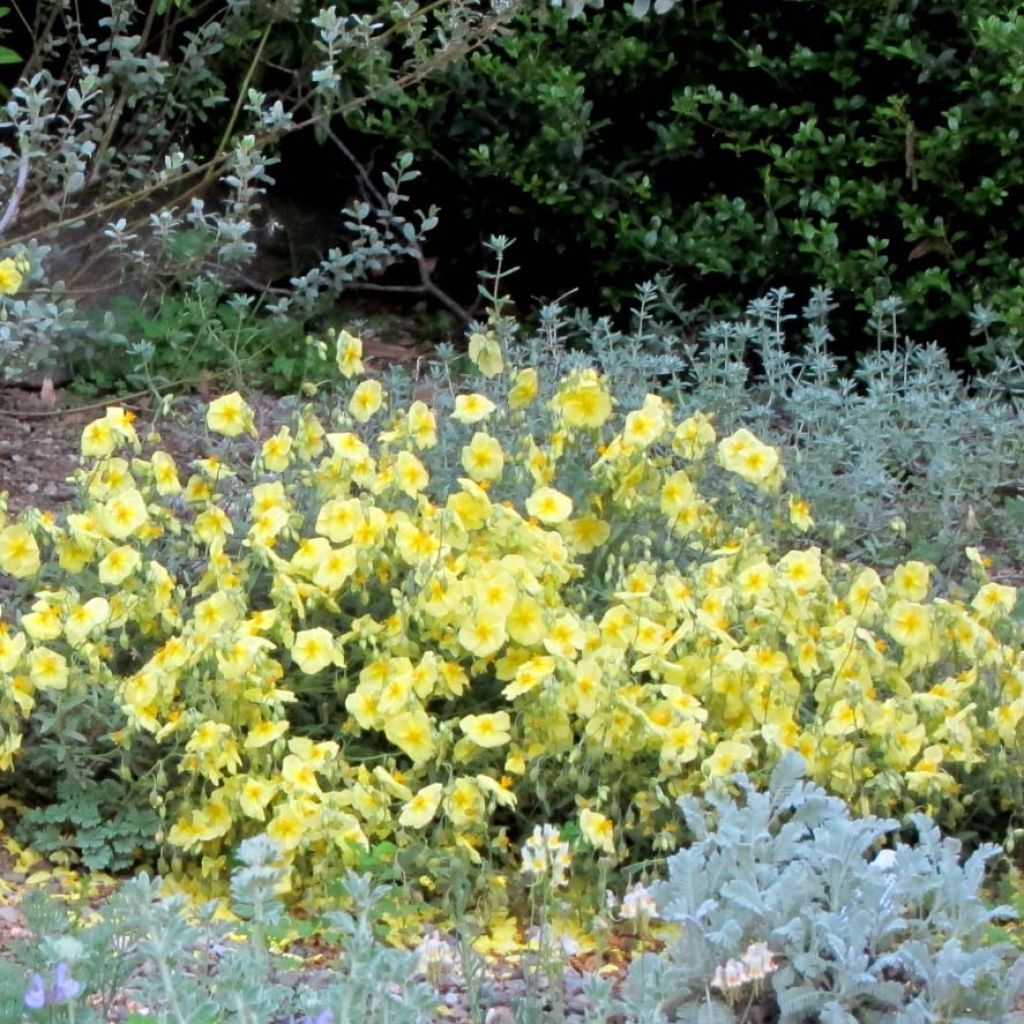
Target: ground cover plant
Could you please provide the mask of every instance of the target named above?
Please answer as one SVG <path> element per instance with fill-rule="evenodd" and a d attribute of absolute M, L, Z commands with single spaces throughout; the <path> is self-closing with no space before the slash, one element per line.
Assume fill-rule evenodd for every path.
<path fill-rule="evenodd" d="M 347 867 L 378 843 L 394 844 L 405 871 L 450 862 L 496 860 L 537 820 L 574 821 L 602 857 L 673 847 L 678 837 L 672 799 L 743 767 L 761 780 L 784 749 L 799 749 L 815 778 L 865 811 L 930 810 L 948 827 L 969 827 L 1000 838 L 1014 825 L 1021 784 L 1018 722 L 1023 714 L 1014 588 L 987 580 L 977 552 L 969 591 L 936 594 L 928 565 L 911 559 L 888 574 L 841 562 L 798 538 L 811 522 L 803 499 L 784 490 L 779 454 L 742 427 L 722 437 L 700 412 L 681 417 L 664 398 L 643 391 L 643 366 L 616 344 L 623 375 L 598 373 L 585 356 L 562 355 L 566 374 L 541 377 L 527 347 L 523 366 L 510 363 L 511 322 L 469 340 L 478 378 L 454 382 L 439 365 L 417 386 L 397 370 L 383 380 L 361 379 L 361 342 L 344 331 L 332 340 L 331 360 L 346 383 L 327 423 L 300 405 L 293 425 L 258 441 L 247 464 L 231 452 L 255 427 L 240 393 L 224 394 L 208 407 L 211 455 L 187 468 L 142 444 L 129 417 L 115 406 L 84 429 L 79 506 L 60 518 L 27 513 L 0 532 L 0 568 L 6 576 L 2 762 L 13 792 L 36 805 L 55 801 L 51 765 L 59 762 L 79 786 L 120 779 L 122 807 L 153 808 L 164 822 L 158 863 L 189 882 L 185 864 L 202 864 L 207 880 L 226 879 L 229 853 L 241 838 L 264 828 L 283 849 L 298 884 L 314 871 Z M 724 518 L 708 494 L 732 488 L 744 498 L 742 519 Z M 767 538 L 759 523 L 784 518 L 792 524 L 789 542 Z"/>
<path fill-rule="evenodd" d="M 38 894 L 25 901 L 26 930 L 0 957 L 0 1009 L 6 1020 L 138 1021 L 371 1022 L 418 1022 L 434 1019 L 536 1021 L 569 1017 L 583 1021 L 739 1021 L 1008 1020 L 1024 988 L 1024 958 L 986 934 L 991 922 L 1009 917 L 1008 907 L 988 907 L 978 894 L 986 862 L 997 848 L 980 848 L 963 861 L 958 841 L 943 838 L 925 815 L 914 816 L 915 841 L 877 848 L 896 822 L 851 816 L 845 804 L 804 780 L 801 758 L 790 753 L 774 768 L 766 792 L 758 792 L 741 773 L 725 787 L 703 799 L 683 798 L 678 804 L 694 842 L 667 859 L 667 878 L 648 887 L 633 883 L 620 898 L 609 889 L 603 918 L 592 918 L 592 935 L 631 934 L 637 949 L 624 975 L 605 954 L 596 963 L 615 970 L 582 973 L 568 935 L 551 930 L 558 893 L 576 870 L 568 843 L 552 825 L 538 826 L 521 849 L 521 869 L 533 894 L 531 938 L 515 945 L 520 987 L 501 983 L 502 969 L 465 941 L 465 921 L 456 917 L 403 950 L 381 940 L 377 932 L 390 891 L 352 872 L 335 888 L 333 906 L 314 922 L 321 956 L 304 972 L 274 939 L 287 915 L 279 891 L 287 871 L 277 846 L 264 835 L 241 842 L 227 902 L 190 911 L 184 897 L 161 895 L 159 882 L 143 876 L 127 882 L 95 912 L 80 904 L 69 907 Z"/>

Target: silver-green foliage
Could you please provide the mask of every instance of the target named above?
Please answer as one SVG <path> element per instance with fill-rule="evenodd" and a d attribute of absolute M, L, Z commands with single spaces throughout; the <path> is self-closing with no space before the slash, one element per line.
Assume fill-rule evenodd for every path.
<path fill-rule="evenodd" d="M 878 305 L 871 322 L 877 337 L 876 349 L 848 365 L 836 354 L 828 316 L 835 308 L 829 289 L 815 289 L 798 317 L 786 308 L 794 296 L 783 287 L 749 304 L 745 317 L 696 327 L 693 314 L 679 308 L 669 287 L 644 286 L 646 326 L 640 332 L 645 350 L 671 352 L 682 364 L 668 381 L 663 374 L 658 384 L 688 411 L 699 409 L 714 416 L 720 436 L 743 426 L 783 449 L 789 487 L 811 503 L 820 539 L 839 555 L 888 565 L 907 557 L 920 557 L 948 568 L 962 557 L 964 545 L 991 544 L 1018 561 L 1024 554 L 1024 426 L 1024 363 L 1019 356 L 999 354 L 991 371 L 967 379 L 952 368 L 945 350 L 900 336 L 899 304 L 890 299 Z M 602 323 L 585 314 L 574 317 L 564 335 L 584 342 L 603 336 Z M 719 496 L 723 502 L 748 502 L 750 488 L 738 487 Z M 980 308 L 973 314 L 979 332 L 987 332 L 992 322 Z"/>
<path fill-rule="evenodd" d="M 741 798 L 721 792 L 700 801 L 688 796 L 678 802 L 694 842 L 668 859 L 668 878 L 653 889 L 662 918 L 682 925 L 680 935 L 663 954 L 646 954 L 631 966 L 622 1009 L 644 1022 L 672 1019 L 710 1023 L 734 1019 L 723 994 L 710 985 L 716 969 L 755 943 L 766 942 L 779 967 L 764 984 L 778 1005 L 782 1024 L 818 1020 L 828 1024 L 923 1024 L 927 1021 L 1003 1020 L 1024 990 L 1024 956 L 1012 963 L 1011 946 L 986 943 L 990 922 L 1014 916 L 1008 907 L 988 908 L 980 892 L 986 865 L 999 848 L 982 845 L 962 862 L 960 841 L 943 837 L 929 817 L 913 815 L 914 842 L 894 841 L 897 821 L 852 817 L 845 804 L 804 779 L 802 759 L 790 753 L 776 767 L 767 792 L 757 792 L 742 774 L 734 779 Z M 732 1003 L 742 1009 L 749 996 L 742 991 Z M 888 837 L 892 847 L 879 854 L 879 844 Z"/>
<path fill-rule="evenodd" d="M 743 322 L 713 324 L 700 344 L 687 347 L 693 402 L 706 405 L 713 395 L 719 402 L 722 425 L 742 422 L 788 450 L 786 464 L 792 486 L 812 501 L 820 521 L 841 551 L 885 561 L 908 554 L 941 561 L 984 539 L 1009 541 L 1012 556 L 1019 557 L 1020 508 L 1014 498 L 1024 477 L 1020 397 L 1024 368 L 1019 358 L 1002 358 L 993 371 L 967 382 L 951 367 L 944 349 L 899 338 L 898 309 L 876 308 L 877 348 L 851 366 L 843 366 L 833 352 L 827 316 L 834 307 L 828 289 L 816 290 L 803 310 L 804 341 L 786 325 L 797 318 L 785 310 L 790 295 L 782 288 L 751 304 Z M 730 370 L 743 380 L 742 392 L 715 394 L 715 384 Z M 759 374 L 741 372 L 753 356 L 762 368 Z"/>
<path fill-rule="evenodd" d="M 105 1022 L 119 991 L 151 1009 L 148 1017 L 158 1024 L 204 1024 L 233 1021 L 243 1024 L 273 1024 L 288 1019 L 330 1020 L 335 1024 L 426 1024 L 438 1003 L 434 989 L 415 979 L 417 955 L 387 946 L 374 935 L 373 922 L 379 919 L 385 890 L 353 872 L 342 881 L 340 900 L 347 909 L 327 913 L 326 939 L 336 941 L 343 952 L 330 968 L 306 973 L 302 986 L 294 982 L 296 962 L 270 950 L 270 928 L 280 923 L 285 911 L 277 891 L 284 876 L 276 846 L 263 835 L 245 840 L 237 849 L 238 864 L 231 876 L 231 908 L 243 923 L 232 925 L 218 918 L 216 901 L 190 912 L 186 897 L 161 895 L 162 881 L 142 875 L 124 883 L 97 913 L 82 917 L 40 892 L 26 901 L 24 908 L 31 939 L 16 942 L 0 960 L 0 1020 L 11 1021 L 38 1019 L 21 1004 L 33 974 L 49 980 L 58 964 L 75 983 L 74 995 L 49 1008 L 51 1019 L 69 1019 L 81 1024 Z"/>

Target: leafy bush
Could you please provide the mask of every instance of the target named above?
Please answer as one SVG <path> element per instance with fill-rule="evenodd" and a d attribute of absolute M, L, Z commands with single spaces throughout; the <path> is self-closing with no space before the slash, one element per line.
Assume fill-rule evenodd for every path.
<path fill-rule="evenodd" d="M 647 1019 L 733 1023 L 739 1011 L 744 1021 L 778 1014 L 782 1024 L 807 1021 L 912 1022 L 931 1020 L 1005 1020 L 1024 991 L 1024 956 L 1012 961 L 1012 947 L 988 943 L 988 922 L 1013 915 L 1006 907 L 989 909 L 979 894 L 987 861 L 998 852 L 996 847 L 979 847 L 961 864 L 961 843 L 943 836 L 927 816 L 912 816 L 916 840 L 878 851 L 878 843 L 898 828 L 896 821 L 851 817 L 845 805 L 802 779 L 799 758 L 788 754 L 773 771 L 768 792 L 758 793 L 744 776 L 737 778 L 743 801 L 711 792 L 703 802 L 687 796 L 679 802 L 695 843 L 668 858 L 668 879 L 652 889 L 660 917 L 684 926 L 664 958 L 648 953 L 631 965 L 621 1009 Z"/>
<path fill-rule="evenodd" d="M 360 341 L 344 331 L 336 340 L 337 363 L 347 381 L 325 423 L 310 406 L 298 409 L 292 426 L 262 439 L 248 468 L 233 455 L 232 440 L 256 431 L 242 395 L 226 394 L 208 407 L 212 454 L 187 475 L 163 452 L 141 456 L 131 417 L 116 407 L 84 429 L 79 504 L 64 518 L 30 512 L 0 528 L 0 570 L 11 593 L 0 638 L 0 770 L 14 792 L 33 781 L 18 765 L 32 755 L 33 719 L 48 705 L 102 691 L 125 716 L 101 738 L 138 782 L 136 799 L 163 809 L 169 866 L 199 855 L 215 879 L 239 838 L 265 828 L 301 877 L 353 864 L 371 844 L 393 840 L 411 865 L 428 856 L 480 859 L 540 820 L 565 822 L 588 810 L 613 826 L 615 850 L 673 847 L 672 798 L 744 768 L 760 779 L 786 748 L 802 752 L 813 777 L 864 810 L 928 809 L 946 822 L 1001 835 L 1019 804 L 1023 695 L 1013 589 L 978 577 L 971 595 L 940 597 L 925 563 L 908 561 L 889 576 L 836 562 L 818 547 L 790 546 L 807 519 L 800 499 L 780 493 L 784 470 L 777 453 L 743 428 L 723 437 L 698 413 L 681 418 L 667 401 L 645 392 L 650 375 L 675 364 L 611 338 L 603 375 L 557 343 L 557 318 L 544 334 L 513 347 L 509 321 L 469 339 L 480 374 L 470 390 L 437 366 L 416 386 L 399 372 L 360 381 Z M 769 543 L 758 523 L 792 517 L 790 544 Z M 732 517 L 721 516 L 709 494 L 733 490 Z M 511 348 L 528 362 L 510 367 Z"/>
<path fill-rule="evenodd" d="M 626 297 L 638 278 L 665 270 L 685 283 L 690 303 L 710 300 L 719 312 L 736 310 L 737 299 L 781 283 L 800 290 L 824 282 L 842 299 L 842 340 L 860 351 L 852 305 L 868 310 L 889 295 L 903 299 L 922 337 L 937 337 L 962 356 L 971 306 L 985 302 L 1005 324 L 999 349 L 1016 346 L 1022 327 L 1019 116 L 1021 11 L 987 0 L 959 3 L 904 0 L 884 5 L 807 1 L 769 9 L 716 2 L 677 5 L 652 27 L 624 7 L 588 14 L 583 24 L 542 7 L 518 14 L 514 33 L 414 90 L 352 112 L 351 123 L 399 141 L 419 157 L 428 186 L 444 187 L 451 222 L 503 231 L 526 244 L 524 292 L 552 296 L 580 287 L 585 302 Z M 452 250 L 477 241 L 473 234 L 452 243 Z"/>

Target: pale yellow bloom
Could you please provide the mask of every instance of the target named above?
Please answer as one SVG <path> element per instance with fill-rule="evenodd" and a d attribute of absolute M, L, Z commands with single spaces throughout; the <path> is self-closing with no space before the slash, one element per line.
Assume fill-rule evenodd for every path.
<path fill-rule="evenodd" d="M 399 816 L 399 824 L 404 827 L 416 829 L 421 829 L 425 827 L 433 820 L 441 801 L 443 793 L 443 787 L 441 783 L 434 783 L 419 790 L 405 806 Z"/>
<path fill-rule="evenodd" d="M 0 295 L 15 295 L 20 289 L 25 279 L 17 260 L 9 257 L 0 261 Z"/>
<path fill-rule="evenodd" d="M 252 410 L 237 391 L 214 400 L 208 405 L 206 421 L 210 430 L 228 437 L 235 437 L 245 432 L 256 436 Z"/>
<path fill-rule="evenodd" d="M 485 396 L 477 393 L 457 396 L 454 411 L 451 415 L 453 419 L 465 424 L 472 424 L 487 418 L 495 409 L 494 403 Z"/>
<path fill-rule="evenodd" d="M 459 726 L 469 739 L 479 746 L 487 748 L 498 747 L 510 742 L 511 738 L 510 730 L 511 722 L 509 714 L 503 710 L 495 713 L 476 715 L 468 715 L 459 720 Z"/>
<path fill-rule="evenodd" d="M 579 819 L 581 832 L 591 844 L 609 854 L 615 855 L 614 837 L 614 824 L 612 820 L 601 814 L 589 809 L 583 809 L 580 813 Z"/>
<path fill-rule="evenodd" d="M 534 491 L 526 501 L 526 508 L 530 515 L 545 524 L 555 524 L 563 522 L 571 515 L 573 507 L 572 500 L 566 495 L 554 488 L 548 487 L 541 487 Z"/>
<path fill-rule="evenodd" d="M 478 368 L 485 377 L 491 378 L 501 373 L 504 367 L 503 359 L 500 345 L 493 332 L 489 331 L 485 334 L 475 333 L 470 336 L 468 350 L 469 358 Z"/>
<path fill-rule="evenodd" d="M 37 574 L 41 564 L 39 548 L 33 535 L 26 527 L 19 525 L 11 525 L 0 531 L 0 571 L 16 578 L 26 578 Z"/>
<path fill-rule="evenodd" d="M 350 399 L 348 408 L 351 415 L 360 423 L 366 423 L 381 407 L 384 396 L 384 391 L 381 384 L 375 380 L 364 380 L 357 386 Z"/>

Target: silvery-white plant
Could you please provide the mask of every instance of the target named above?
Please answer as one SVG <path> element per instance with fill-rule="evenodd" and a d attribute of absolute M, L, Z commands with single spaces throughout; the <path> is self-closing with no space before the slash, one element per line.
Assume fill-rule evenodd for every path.
<path fill-rule="evenodd" d="M 725 788 L 700 800 L 687 796 L 678 802 L 693 842 L 668 858 L 668 878 L 653 888 L 660 918 L 680 925 L 680 934 L 661 954 L 648 953 L 632 964 L 619 1004 L 602 1002 L 640 1022 L 698 1021 L 702 1024 L 733 1024 L 739 1011 L 770 1002 L 785 1024 L 812 1021 L 834 1024 L 921 1024 L 937 1021 L 1003 1021 L 1024 991 L 1024 959 L 1008 944 L 989 943 L 990 923 L 1014 916 L 1008 907 L 989 908 L 980 892 L 987 864 L 1000 850 L 984 844 L 964 859 L 960 841 L 944 837 L 926 815 L 912 815 L 913 841 L 902 841 L 896 821 L 853 817 L 844 803 L 803 778 L 803 762 L 791 753 L 776 766 L 767 792 L 757 792 L 744 775 L 734 777 L 732 792 Z"/>

